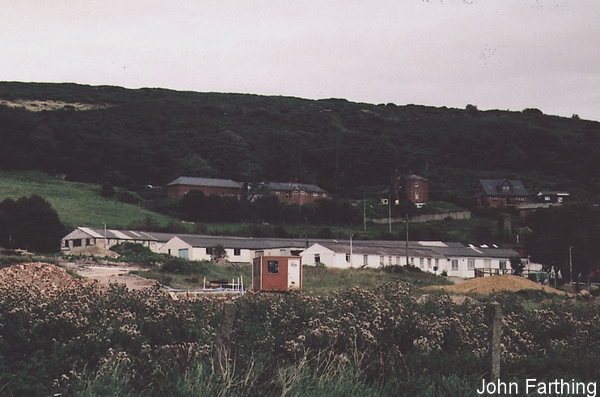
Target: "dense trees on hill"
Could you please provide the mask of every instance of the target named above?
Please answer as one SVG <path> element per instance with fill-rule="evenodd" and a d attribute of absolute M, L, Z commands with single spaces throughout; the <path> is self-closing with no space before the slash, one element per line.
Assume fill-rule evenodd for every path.
<path fill-rule="evenodd" d="M 387 186 L 392 170 L 397 169 L 418 173 L 431 180 L 432 198 L 468 205 L 479 178 L 520 177 L 532 194 L 539 189 L 568 189 L 576 196 L 600 195 L 600 123 L 588 121 L 547 116 L 538 111 L 480 111 L 473 105 L 464 109 L 433 108 L 418 106 L 375 105 L 336 100 L 311 101 L 293 98 L 230 94 L 209 94 L 152 89 L 128 90 L 116 87 L 94 87 L 69 84 L 42 84 L 0 83 L 0 99 L 52 100 L 103 105 L 100 109 L 82 111 L 66 108 L 59 110 L 35 112 L 0 105 L 0 169 L 38 169 L 51 173 L 65 173 L 69 179 L 124 186 L 166 183 L 182 174 L 228 178 L 244 181 L 265 180 L 278 181 L 297 180 L 317 184 L 330 192 L 359 197 Z"/>
<path fill-rule="evenodd" d="M 0 247 L 16 249 L 24 249 L 34 252 L 51 252 L 59 250 L 60 240 L 65 233 L 65 229 L 59 219 L 58 215 L 48 202 L 38 195 L 27 197 L 22 197 L 17 200 L 6 199 L 0 203 Z"/>
<path fill-rule="evenodd" d="M 586 276 L 590 274 L 590 270 L 600 266 L 600 208 L 592 206 L 579 204 L 573 205 L 538 210 L 529 217 L 527 223 L 533 232 L 525 238 L 525 247 L 533 262 L 542 263 L 547 271 L 560 271 L 563 277 L 567 281 L 571 279 L 571 264 L 573 269 L 573 280 L 577 280 L 580 273 L 587 282 Z"/>

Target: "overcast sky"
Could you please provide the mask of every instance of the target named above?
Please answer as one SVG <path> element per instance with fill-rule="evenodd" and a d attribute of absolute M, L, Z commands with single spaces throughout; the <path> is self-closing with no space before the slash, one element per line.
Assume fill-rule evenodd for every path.
<path fill-rule="evenodd" d="M 315 99 L 332 97 L 371 103 L 417 104 L 463 108 L 468 104 L 476 105 L 480 110 L 539 108 L 543 113 L 570 117 L 574 113 L 585 119 L 600 120 L 600 0 L 263 0 L 0 0 L 0 81 L 71 82 L 95 85 L 116 85 L 130 88 L 155 87 L 206 92 L 228 92 L 291 96 Z"/>

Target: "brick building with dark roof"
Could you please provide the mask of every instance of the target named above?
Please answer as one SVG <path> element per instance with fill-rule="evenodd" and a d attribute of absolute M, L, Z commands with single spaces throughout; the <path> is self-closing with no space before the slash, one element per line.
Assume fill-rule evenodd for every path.
<path fill-rule="evenodd" d="M 529 195 L 523 183 L 519 180 L 499 179 L 496 180 L 480 179 L 476 195 L 476 199 L 479 205 L 488 205 L 497 208 L 513 208 L 517 209 L 521 206 L 529 202 Z"/>
<path fill-rule="evenodd" d="M 207 196 L 213 194 L 228 196 L 234 196 L 239 199 L 242 197 L 243 189 L 243 183 L 227 179 L 192 177 L 180 176 L 180 177 L 169 183 L 166 188 L 168 198 L 181 198 L 188 192 L 192 190 L 202 191 Z"/>

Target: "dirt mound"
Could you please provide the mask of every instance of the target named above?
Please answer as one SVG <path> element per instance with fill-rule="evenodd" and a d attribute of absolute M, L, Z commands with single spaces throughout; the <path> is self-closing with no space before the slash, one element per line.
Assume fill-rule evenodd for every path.
<path fill-rule="evenodd" d="M 31 288 L 43 291 L 59 289 L 70 285 L 84 282 L 69 275 L 64 269 L 54 265 L 40 262 L 28 262 L 11 266 L 7 268 L 0 269 L 0 287 L 21 287 Z"/>
<path fill-rule="evenodd" d="M 422 288 L 428 291 L 441 290 L 458 293 L 469 294 L 477 294 L 486 295 L 502 291 L 516 292 L 523 290 L 541 290 L 553 293 L 561 293 L 561 291 L 540 284 L 521 277 L 510 275 L 501 275 L 471 279 L 451 286 L 434 286 Z"/>
<path fill-rule="evenodd" d="M 120 256 L 119 254 L 115 252 L 105 248 L 97 246 L 90 246 L 86 247 L 82 247 L 71 249 L 70 253 L 74 255 L 87 255 L 101 257 L 105 257 L 116 258 Z"/>

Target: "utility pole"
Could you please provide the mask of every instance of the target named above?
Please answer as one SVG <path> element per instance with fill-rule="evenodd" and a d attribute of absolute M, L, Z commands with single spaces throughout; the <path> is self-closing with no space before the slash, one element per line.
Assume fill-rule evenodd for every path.
<path fill-rule="evenodd" d="M 350 238 L 350 266 L 352 269 L 353 265 L 353 244 L 352 240 L 353 236 L 351 233 Z"/>
<path fill-rule="evenodd" d="M 408 266 L 409 262 L 409 228 L 408 217 L 408 213 L 407 213 L 405 218 L 406 232 L 406 266 Z"/>
<path fill-rule="evenodd" d="M 388 212 L 389 230 L 390 235 L 392 232 L 392 228 L 391 211 L 391 192 L 390 192 L 388 200 Z"/>
<path fill-rule="evenodd" d="M 366 215 L 366 197 L 367 196 L 363 195 L 363 225 L 364 233 L 366 234 L 367 229 L 366 224 L 367 226 Z"/>
<path fill-rule="evenodd" d="M 572 250 L 573 246 L 570 246 L 569 249 L 569 259 L 570 273 L 570 277 L 571 285 L 573 282 L 573 274 L 572 257 Z"/>
<path fill-rule="evenodd" d="M 107 230 L 106 223 L 103 223 L 104 227 L 104 248 L 107 249 L 108 249 L 107 244 Z"/>

